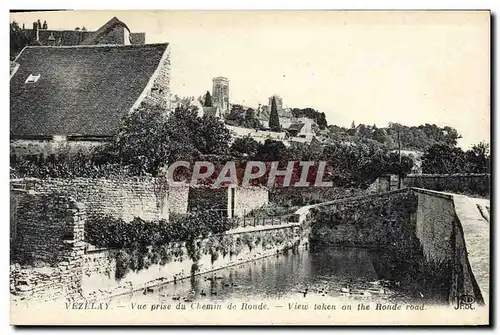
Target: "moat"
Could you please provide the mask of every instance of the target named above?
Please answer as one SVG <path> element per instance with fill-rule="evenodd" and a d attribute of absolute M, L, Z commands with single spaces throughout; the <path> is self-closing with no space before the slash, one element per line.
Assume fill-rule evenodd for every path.
<path fill-rule="evenodd" d="M 156 287 L 113 298 L 113 304 L 123 305 L 136 304 L 155 304 L 183 302 L 193 309 L 218 309 L 218 303 L 234 301 L 240 309 L 267 309 L 266 302 L 271 301 L 282 300 L 284 309 L 302 309 L 301 302 L 314 301 L 315 305 L 309 308 L 328 310 L 336 307 L 327 303 L 336 300 L 350 302 L 378 302 L 382 304 L 409 303 L 443 303 L 434 297 L 426 297 L 413 286 L 404 281 L 389 280 L 383 267 L 395 256 L 386 251 L 357 248 L 343 248 L 331 247 L 315 251 L 309 250 L 291 251 L 287 254 L 268 257 L 250 262 Z M 263 301 L 261 305 L 249 303 L 244 307 L 242 301 Z"/>

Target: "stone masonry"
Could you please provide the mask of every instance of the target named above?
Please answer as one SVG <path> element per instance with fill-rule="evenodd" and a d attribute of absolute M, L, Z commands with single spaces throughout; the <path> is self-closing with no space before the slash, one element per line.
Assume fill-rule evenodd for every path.
<path fill-rule="evenodd" d="M 161 179 L 144 177 L 145 178 L 123 178 L 119 179 L 85 178 L 64 179 L 60 178 L 44 179 L 23 179 L 11 181 L 11 187 L 45 193 L 58 192 L 72 197 L 76 200 L 85 204 L 89 215 L 96 214 L 107 215 L 129 221 L 136 217 L 148 220 L 169 219 L 169 208 L 175 208 L 175 213 L 185 213 L 187 209 L 187 188 L 179 187 L 171 189 L 172 199 L 172 207 L 170 207 L 169 190 L 165 182 Z"/>
<path fill-rule="evenodd" d="M 84 252 L 84 223 L 86 219 L 85 207 L 70 197 L 53 194 L 16 191 L 19 195 L 15 210 L 17 218 L 13 223 L 16 227 L 11 227 L 11 264 L 10 289 L 15 298 L 27 298 L 37 300 L 41 300 L 76 297 L 81 293 L 82 263 Z"/>
<path fill-rule="evenodd" d="M 170 104 L 171 99 L 170 98 L 170 47 L 167 48 L 159 66 L 156 73 L 155 72 L 156 76 L 152 82 L 150 82 L 146 88 L 146 95 L 139 99 L 139 102 L 148 105 L 159 106 L 162 110 L 169 111 L 171 107 Z"/>

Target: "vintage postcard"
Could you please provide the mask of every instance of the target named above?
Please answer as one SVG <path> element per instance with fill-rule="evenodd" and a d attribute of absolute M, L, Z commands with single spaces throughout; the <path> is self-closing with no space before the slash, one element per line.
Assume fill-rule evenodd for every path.
<path fill-rule="evenodd" d="M 10 322 L 14 325 L 486 325 L 490 324 L 490 32 L 491 12 L 485 11 L 163 11 L 44 11 L 10 12 Z"/>

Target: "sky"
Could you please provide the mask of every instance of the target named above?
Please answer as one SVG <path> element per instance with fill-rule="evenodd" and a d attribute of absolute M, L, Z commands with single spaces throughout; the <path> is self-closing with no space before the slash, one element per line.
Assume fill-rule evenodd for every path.
<path fill-rule="evenodd" d="M 126 23 L 132 32 L 146 32 L 146 43 L 171 43 L 171 92 L 183 96 L 199 96 L 212 89 L 212 77 L 225 76 L 230 80 L 230 102 L 252 106 L 268 103 L 268 96 L 280 94 L 286 107 L 311 107 L 325 113 L 329 124 L 349 127 L 352 122 L 385 126 L 391 121 L 411 126 L 429 123 L 456 128 L 463 137 L 458 144 L 464 148 L 481 141 L 490 142 L 490 12 L 416 12 L 266 11 L 72 11 L 67 12 L 11 13 L 9 18 L 30 27 L 35 20 L 47 21 L 50 29 L 72 29 L 84 26 L 89 30 L 96 30 L 114 16 Z"/>

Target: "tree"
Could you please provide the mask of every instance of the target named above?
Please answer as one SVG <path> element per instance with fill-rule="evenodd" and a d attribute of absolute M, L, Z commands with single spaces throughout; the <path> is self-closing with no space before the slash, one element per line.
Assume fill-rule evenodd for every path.
<path fill-rule="evenodd" d="M 387 142 L 389 138 L 384 128 L 375 128 L 372 134 L 372 139 L 380 143 L 385 143 Z"/>
<path fill-rule="evenodd" d="M 203 106 L 206 107 L 210 107 L 214 106 L 212 104 L 212 99 L 209 91 L 207 91 L 205 95 L 204 100 Z"/>
<path fill-rule="evenodd" d="M 128 115 L 125 119 L 121 128 L 113 140 L 112 147 L 114 154 L 118 157 L 122 164 L 127 165 L 132 167 L 136 174 L 141 175 L 145 173 L 156 174 L 163 165 L 167 164 L 172 160 L 173 148 L 167 126 L 167 120 L 162 110 L 158 108 L 146 108 L 142 105 L 139 109 Z"/>
<path fill-rule="evenodd" d="M 355 129 L 356 127 L 355 123 L 353 120 L 351 124 L 351 129 Z"/>
<path fill-rule="evenodd" d="M 229 147 L 229 142 L 231 137 L 229 131 L 221 121 L 216 117 L 204 115 L 202 118 L 198 117 L 198 113 L 196 108 L 182 107 L 176 109 L 169 118 L 168 120 L 171 131 L 171 138 L 175 138 L 192 145 L 197 152 L 203 154 L 227 154 Z"/>
<path fill-rule="evenodd" d="M 139 109 L 126 117 L 122 126 L 112 143 L 112 153 L 118 157 L 122 164 L 130 166 L 138 174 L 148 173 L 155 175 L 165 166 L 177 160 L 192 160 L 201 154 L 226 154 L 229 148 L 230 134 L 222 122 L 212 116 L 199 117 L 196 108 L 178 107 L 170 116 L 166 116 L 165 111 L 159 107 L 142 105 Z"/>
<path fill-rule="evenodd" d="M 422 158 L 422 173 L 439 174 L 443 174 L 460 173 L 464 171 L 465 156 L 462 149 L 444 144 L 435 144 L 427 149 Z"/>
<path fill-rule="evenodd" d="M 280 129 L 279 116 L 278 114 L 276 102 L 274 95 L 272 99 L 272 100 L 270 116 L 269 121 L 269 127 L 272 129 L 270 130 L 279 131 Z"/>
<path fill-rule="evenodd" d="M 238 104 L 232 104 L 231 107 L 230 113 L 227 115 L 226 120 L 227 123 L 236 126 L 241 126 L 244 124 L 245 120 L 245 112 L 243 106 Z"/>
<path fill-rule="evenodd" d="M 245 114 L 245 119 L 247 120 L 251 120 L 256 118 L 255 110 L 251 108 L 247 109 L 247 110 Z"/>
<path fill-rule="evenodd" d="M 245 155 L 249 157 L 254 157 L 256 154 L 260 144 L 257 141 L 250 137 L 244 137 L 242 138 L 237 138 L 233 143 L 230 148 L 230 153 L 233 155 L 239 156 L 241 155 Z"/>
<path fill-rule="evenodd" d="M 444 142 L 449 145 L 452 146 L 456 146 L 457 144 L 457 140 L 461 138 L 462 137 L 458 132 L 457 130 L 448 126 L 445 126 L 442 130 L 442 131 L 444 135 Z"/>
<path fill-rule="evenodd" d="M 283 161 L 288 159 L 287 150 L 284 144 L 280 141 L 271 140 L 267 138 L 263 145 L 260 145 L 255 156 L 256 160 L 265 161 Z"/>
<path fill-rule="evenodd" d="M 256 116 L 255 110 L 251 108 L 248 108 L 246 112 L 244 121 L 242 125 L 247 128 L 257 129 L 261 128 L 261 125 Z"/>
<path fill-rule="evenodd" d="M 318 117 L 317 122 L 318 125 L 322 130 L 326 128 L 328 125 L 326 118 L 326 116 L 324 112 L 321 112 Z"/>
<path fill-rule="evenodd" d="M 470 173 L 490 173 L 491 167 L 491 160 L 489 152 L 489 145 L 483 142 L 475 145 L 470 149 L 465 152 L 466 167 L 466 171 Z"/>

